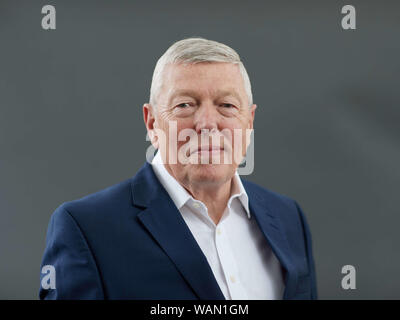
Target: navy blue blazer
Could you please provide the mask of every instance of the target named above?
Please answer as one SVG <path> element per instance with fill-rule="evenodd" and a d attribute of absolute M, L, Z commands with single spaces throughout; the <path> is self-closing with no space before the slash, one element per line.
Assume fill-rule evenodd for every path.
<path fill-rule="evenodd" d="M 210 299 L 223 300 L 224 297 L 205 257 L 178 210 L 165 190 L 156 177 L 150 164 L 146 162 L 134 177 L 98 192 L 77 200 L 63 203 L 52 214 L 47 231 L 46 245 L 41 266 L 52 265 L 55 269 L 55 289 L 45 289 L 41 286 L 39 292 L 40 299 Z M 303 212 L 295 201 L 285 196 L 277 194 L 248 181 L 241 179 L 249 198 L 249 207 L 270 246 L 281 264 L 284 273 L 285 287 L 283 299 L 317 299 L 316 277 L 310 232 Z M 41 274 L 41 279 L 47 274 Z"/>

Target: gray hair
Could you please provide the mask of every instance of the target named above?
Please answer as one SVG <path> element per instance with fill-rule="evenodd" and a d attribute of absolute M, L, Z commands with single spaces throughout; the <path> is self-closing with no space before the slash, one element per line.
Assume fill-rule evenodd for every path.
<path fill-rule="evenodd" d="M 181 63 L 194 64 L 204 62 L 224 62 L 238 65 L 241 74 L 243 78 L 245 90 L 248 98 L 249 106 L 253 104 L 251 85 L 249 77 L 245 68 L 238 54 L 235 50 L 224 44 L 218 42 L 198 37 L 196 38 L 189 38 L 178 41 L 171 45 L 163 55 L 158 60 L 154 70 L 150 92 L 150 104 L 156 107 L 156 98 L 158 95 L 162 85 L 162 74 L 166 65 L 176 63 Z"/>

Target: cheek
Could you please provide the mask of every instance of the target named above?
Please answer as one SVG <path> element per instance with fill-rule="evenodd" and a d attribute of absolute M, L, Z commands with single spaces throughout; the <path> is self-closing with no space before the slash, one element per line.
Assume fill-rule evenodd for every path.
<path fill-rule="evenodd" d="M 194 128 L 193 123 L 191 120 L 185 119 L 186 120 L 181 120 L 177 121 L 177 134 L 176 138 L 178 141 L 178 145 L 180 145 L 184 144 L 190 139 L 188 135 L 192 136 L 195 132 Z M 179 141 L 183 139 L 186 139 L 182 141 Z"/>
<path fill-rule="evenodd" d="M 181 121 L 183 120 L 175 120 L 170 119 L 172 120 L 163 121 L 163 126 L 162 128 L 164 132 L 165 132 L 167 136 L 171 135 L 173 137 L 177 137 L 182 130 L 192 128 L 192 122 L 187 120 Z"/>
<path fill-rule="evenodd" d="M 230 150 L 229 155 L 235 163 L 240 163 L 242 157 L 246 154 L 247 144 L 248 146 L 248 141 L 247 122 L 237 120 L 229 123 L 225 123 L 224 131 L 222 131 L 224 139 L 224 143 L 228 142 L 229 146 L 228 151 Z"/>
<path fill-rule="evenodd" d="M 225 121 L 225 123 L 221 124 L 221 128 L 220 129 L 224 136 L 228 139 L 233 142 L 235 138 L 239 138 L 245 136 L 246 126 L 246 124 L 238 119 L 235 119 L 231 121 Z"/>
<path fill-rule="evenodd" d="M 187 143 L 195 133 L 193 125 L 193 122 L 188 119 L 181 119 L 177 120 L 171 120 L 167 122 L 166 130 L 166 134 L 167 140 L 166 139 L 167 147 L 167 151 L 168 149 L 170 154 L 176 157 L 180 150 L 184 150 L 184 148 L 180 148 Z"/>

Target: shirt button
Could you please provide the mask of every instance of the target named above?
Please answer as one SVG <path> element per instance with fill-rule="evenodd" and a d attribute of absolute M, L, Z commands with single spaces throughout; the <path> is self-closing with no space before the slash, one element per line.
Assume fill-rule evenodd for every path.
<path fill-rule="evenodd" d="M 200 208 L 200 204 L 199 204 L 195 202 L 193 205 L 195 208 Z"/>
<path fill-rule="evenodd" d="M 217 234 L 220 235 L 221 235 L 222 231 L 218 228 L 217 230 Z"/>
<path fill-rule="evenodd" d="M 233 283 L 237 282 L 236 281 L 235 277 L 232 275 L 230 277 L 230 281 Z"/>

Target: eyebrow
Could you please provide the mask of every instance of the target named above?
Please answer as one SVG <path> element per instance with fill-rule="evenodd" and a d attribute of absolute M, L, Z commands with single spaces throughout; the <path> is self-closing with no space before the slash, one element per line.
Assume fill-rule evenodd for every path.
<path fill-rule="evenodd" d="M 175 98 L 179 96 L 188 96 L 196 98 L 198 98 L 198 96 L 197 92 L 193 90 L 182 89 L 174 92 L 169 99 L 168 104 L 170 105 Z"/>
<path fill-rule="evenodd" d="M 171 104 L 174 99 L 179 96 L 189 96 L 194 98 L 197 99 L 199 98 L 199 94 L 194 90 L 186 89 L 181 89 L 174 92 L 169 99 L 168 103 Z M 236 98 L 242 104 L 242 100 L 239 95 L 235 90 L 230 89 L 228 90 L 219 90 L 215 92 L 216 96 L 221 97 L 232 96 Z"/>

